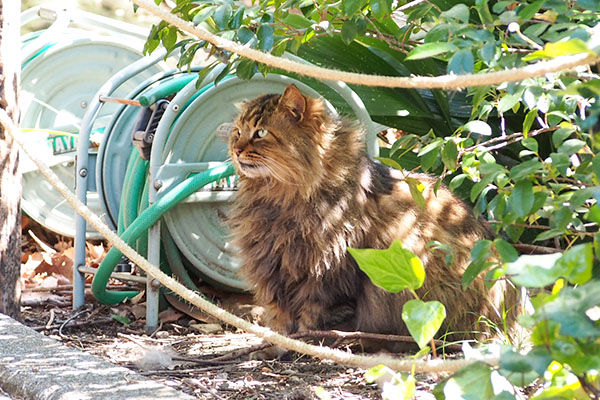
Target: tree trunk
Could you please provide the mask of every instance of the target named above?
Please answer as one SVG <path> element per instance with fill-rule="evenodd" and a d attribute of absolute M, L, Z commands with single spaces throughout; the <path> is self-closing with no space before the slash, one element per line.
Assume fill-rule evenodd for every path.
<path fill-rule="evenodd" d="M 19 285 L 21 254 L 21 212 L 20 208 L 21 190 L 21 177 L 18 167 L 18 147 L 0 124 L 0 312 L 18 319 L 20 315 L 20 289 Z M 5 111 L 16 124 L 19 118 L 18 97 L 20 70 L 20 0 L 0 0 L 0 109 Z"/>

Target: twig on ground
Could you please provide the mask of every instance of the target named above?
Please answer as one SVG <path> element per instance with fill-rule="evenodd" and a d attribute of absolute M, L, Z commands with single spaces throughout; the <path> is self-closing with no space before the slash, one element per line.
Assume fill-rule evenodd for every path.
<path fill-rule="evenodd" d="M 50 316 L 48 322 L 46 324 L 46 329 L 53 324 L 55 317 L 55 309 L 51 309 L 50 312 Z"/>
<path fill-rule="evenodd" d="M 86 320 L 87 321 L 71 322 L 69 325 L 71 328 L 90 325 L 91 324 L 96 324 L 109 323 L 115 320 L 111 318 L 100 318 L 92 321 Z M 36 326 L 31 327 L 32 330 L 39 331 L 57 329 L 61 327 L 64 323 L 57 323 L 57 324 Z"/>
<path fill-rule="evenodd" d="M 213 366 L 198 368 L 194 368 L 174 370 L 164 369 L 158 370 L 140 371 L 136 371 L 141 375 L 145 376 L 162 375 L 180 377 L 188 377 L 192 374 L 196 373 L 200 373 L 208 371 L 221 369 L 224 367 L 220 365 L 213 365 Z"/>
<path fill-rule="evenodd" d="M 211 395 L 215 398 L 219 400 L 225 400 L 223 397 L 216 393 L 216 391 L 206 386 L 198 380 L 196 378 L 193 383 L 194 386 L 196 386 L 202 390 L 202 391 Z"/>

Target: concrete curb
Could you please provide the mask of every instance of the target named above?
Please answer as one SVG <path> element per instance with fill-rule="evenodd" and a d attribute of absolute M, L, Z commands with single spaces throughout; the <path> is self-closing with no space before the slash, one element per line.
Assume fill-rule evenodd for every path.
<path fill-rule="evenodd" d="M 70 348 L 31 329 L 0 313 L 0 385 L 8 394 L 34 400 L 101 400 L 105 399 L 118 400 L 122 399 L 135 400 L 151 399 L 156 400 L 193 400 L 193 397 L 153 381 L 125 368 L 116 366 L 92 355 Z"/>

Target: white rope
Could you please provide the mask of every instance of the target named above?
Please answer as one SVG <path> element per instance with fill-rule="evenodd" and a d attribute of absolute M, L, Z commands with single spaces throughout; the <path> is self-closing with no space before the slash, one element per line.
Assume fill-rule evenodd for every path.
<path fill-rule="evenodd" d="M 410 371 L 414 363 L 417 372 L 453 372 L 474 362 L 462 359 L 454 360 L 434 360 L 430 361 L 394 358 L 386 355 L 356 355 L 328 347 L 312 345 L 286 337 L 267 328 L 251 323 L 232 314 L 211 303 L 162 272 L 159 268 L 151 264 L 118 236 L 96 215 L 74 195 L 52 170 L 31 152 L 27 148 L 18 136 L 18 131 L 13 122 L 4 110 L 0 108 L 0 123 L 4 129 L 34 162 L 38 166 L 39 170 L 64 197 L 77 213 L 84 217 L 86 221 L 106 238 L 109 242 L 148 274 L 156 279 L 163 285 L 195 306 L 225 323 L 254 334 L 272 343 L 281 347 L 318 358 L 331 360 L 341 364 L 367 368 L 383 364 L 397 371 Z M 484 361 L 492 365 L 497 365 L 498 358 L 486 358 Z"/>
<path fill-rule="evenodd" d="M 272 67 L 319 79 L 345 82 L 358 85 L 399 88 L 420 88 L 458 90 L 468 87 L 491 85 L 497 85 L 501 83 L 519 81 L 529 78 L 540 77 L 546 74 L 572 69 L 578 66 L 595 64 L 600 62 L 600 56 L 586 53 L 557 57 L 547 61 L 543 61 L 523 67 L 486 73 L 457 75 L 452 74 L 434 77 L 418 76 L 404 77 L 372 75 L 341 71 L 300 63 L 247 47 L 213 34 L 202 28 L 184 20 L 169 12 L 167 8 L 157 7 L 152 0 L 131 0 L 137 5 L 181 30 L 208 42 L 218 47 Z"/>

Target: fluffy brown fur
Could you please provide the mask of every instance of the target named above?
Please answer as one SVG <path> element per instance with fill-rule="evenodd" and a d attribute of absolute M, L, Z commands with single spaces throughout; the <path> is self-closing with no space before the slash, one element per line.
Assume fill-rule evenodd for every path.
<path fill-rule="evenodd" d="M 289 85 L 282 95 L 265 95 L 244 103 L 234 125 L 229 145 L 233 162 L 240 176 L 240 188 L 229 219 L 242 262 L 241 272 L 252 288 L 257 302 L 266 308 L 266 324 L 279 331 L 289 333 L 312 329 L 340 329 L 382 333 L 409 334 L 401 316 L 402 305 L 413 297 L 405 292 L 393 294 L 374 286 L 348 253 L 347 247 L 384 249 L 396 239 L 422 259 L 427 275 L 425 284 L 417 293 L 425 300 L 438 300 L 446 306 L 447 319 L 439 333 L 454 332 L 452 338 L 473 337 L 473 331 L 488 332 L 486 324 L 477 324 L 481 315 L 495 322 L 501 322 L 500 309 L 514 306 L 517 298 L 512 290 L 506 290 L 504 282 L 498 282 L 488 292 L 481 276 L 465 291 L 460 284 L 474 241 L 491 236 L 488 228 L 473 216 L 471 209 L 444 187 L 433 193 L 434 178 L 421 174 L 410 175 L 425 185 L 424 195 L 426 206 L 424 211 L 414 202 L 402 172 L 390 169 L 372 161 L 364 151 L 361 131 L 356 124 L 328 115 L 321 100 L 303 96 L 295 86 Z M 433 252 L 425 246 L 433 239 L 451 246 L 454 258 L 452 265 L 446 265 L 442 251 Z"/>

